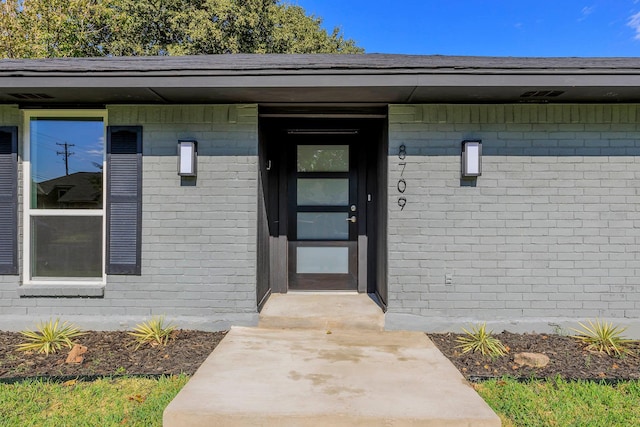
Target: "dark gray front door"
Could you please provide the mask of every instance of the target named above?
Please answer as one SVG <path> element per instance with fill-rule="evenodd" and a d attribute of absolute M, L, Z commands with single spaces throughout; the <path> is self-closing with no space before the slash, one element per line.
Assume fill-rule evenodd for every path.
<path fill-rule="evenodd" d="M 304 134 L 290 136 L 289 177 L 288 199 L 289 203 L 289 246 L 288 250 L 289 290 L 356 290 L 358 286 L 358 225 L 360 209 L 358 205 L 358 183 L 356 141 L 357 135 L 325 133 L 320 135 Z"/>

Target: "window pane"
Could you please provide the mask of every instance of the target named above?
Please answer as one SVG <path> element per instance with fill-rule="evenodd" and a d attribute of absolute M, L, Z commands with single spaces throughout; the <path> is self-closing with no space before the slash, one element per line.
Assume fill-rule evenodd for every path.
<path fill-rule="evenodd" d="M 102 209 L 103 201 L 104 126 L 102 118 L 43 118 L 33 117 L 30 123 L 30 150 L 32 190 L 31 199 L 31 207 L 45 209 Z"/>
<path fill-rule="evenodd" d="M 297 215 L 297 238 L 300 240 L 348 240 L 349 236 L 349 223 L 347 220 L 348 215 L 344 212 L 340 213 L 299 212 Z"/>
<path fill-rule="evenodd" d="M 297 150 L 297 172 L 349 172 L 349 145 L 298 145 Z"/>
<path fill-rule="evenodd" d="M 296 255 L 296 273 L 310 273 L 319 274 L 323 273 L 340 274 L 345 274 L 349 273 L 348 265 L 349 257 L 349 249 L 346 247 L 298 247 Z"/>
<path fill-rule="evenodd" d="M 31 220 L 32 246 L 32 277 L 102 277 L 102 216 L 97 216 L 86 217 L 74 216 L 56 217 L 50 216 L 33 216 Z"/>
<path fill-rule="evenodd" d="M 318 178 L 320 179 L 297 179 L 297 206 L 347 206 L 349 203 L 349 179 Z"/>

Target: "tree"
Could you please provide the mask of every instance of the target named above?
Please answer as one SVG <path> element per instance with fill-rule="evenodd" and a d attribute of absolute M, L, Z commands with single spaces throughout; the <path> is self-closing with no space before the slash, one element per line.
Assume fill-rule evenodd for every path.
<path fill-rule="evenodd" d="M 107 29 L 105 19 L 107 10 L 100 0 L 2 0 L 0 12 L 0 57 L 19 58 L 97 56 L 102 54 L 101 42 Z"/>
<path fill-rule="evenodd" d="M 210 54 L 221 53 L 363 53 L 352 39 L 345 39 L 337 27 L 330 34 L 321 27 L 322 19 L 306 14 L 302 7 L 282 3 L 278 0 L 23 0 L 0 0 L 0 58 L 25 58 L 95 56 Z"/>
<path fill-rule="evenodd" d="M 358 47 L 352 39 L 345 40 L 338 28 L 334 28 L 330 36 L 321 26 L 323 19 L 307 15 L 302 7 L 289 5 L 279 6 L 275 13 L 275 27 L 272 32 L 273 44 L 272 52 L 283 53 L 361 53 L 365 50 Z"/>

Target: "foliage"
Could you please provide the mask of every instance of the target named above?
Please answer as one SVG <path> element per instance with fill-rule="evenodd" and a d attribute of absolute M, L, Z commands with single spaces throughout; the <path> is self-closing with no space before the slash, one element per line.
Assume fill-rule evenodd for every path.
<path fill-rule="evenodd" d="M 45 323 L 38 324 L 37 331 L 26 330 L 20 332 L 25 338 L 25 342 L 17 346 L 18 350 L 25 351 L 34 351 L 45 354 L 56 353 L 63 345 L 71 349 L 74 344 L 71 340 L 85 334 L 74 326 L 65 322 L 60 326 L 58 318 L 55 321 L 51 320 Z"/>
<path fill-rule="evenodd" d="M 461 348 L 463 353 L 474 352 L 478 351 L 483 355 L 487 355 L 493 357 L 503 356 L 508 352 L 506 348 L 499 339 L 492 336 L 492 331 L 486 331 L 486 322 L 481 325 L 479 326 L 472 326 L 470 332 L 469 330 L 462 328 L 466 335 L 459 337 L 455 340 L 461 344 L 456 347 Z"/>
<path fill-rule="evenodd" d="M 176 329 L 176 326 L 172 324 L 164 325 L 164 316 L 161 316 L 152 318 L 152 319 L 137 325 L 129 335 L 133 336 L 138 343 L 136 350 L 143 344 L 160 345 L 166 345 L 172 332 Z"/>
<path fill-rule="evenodd" d="M 306 14 L 303 8 L 275 0 L 10 0 L 0 0 L 0 58 L 30 58 L 96 56 L 214 54 L 227 53 L 362 53 L 353 40 L 344 38 L 338 28 L 329 33 L 321 27 L 322 19 Z"/>
<path fill-rule="evenodd" d="M 0 57 L 15 58 L 101 56 L 103 47 L 101 43 L 108 30 L 106 19 L 108 11 L 105 1 L 97 0 L 4 0 L 0 6 Z"/>
<path fill-rule="evenodd" d="M 177 376 L 162 377 L 158 379 L 138 378 L 101 379 L 93 382 L 71 381 L 60 383 L 45 381 L 28 381 L 12 384 L 0 384 L 0 426 L 63 426 L 67 425 L 82 426 L 162 426 L 162 416 L 164 409 L 186 383 L 189 378 L 183 375 Z"/>
<path fill-rule="evenodd" d="M 271 49 L 274 53 L 296 53 L 300 54 L 311 53 L 363 53 L 363 49 L 357 47 L 354 40 L 344 38 L 339 28 L 334 28 L 330 34 L 321 28 L 322 22 L 321 18 L 306 15 L 305 11 L 301 6 L 285 5 L 274 8 L 274 24 Z"/>
<path fill-rule="evenodd" d="M 628 350 L 625 348 L 627 344 L 633 342 L 633 340 L 623 338 L 622 333 L 627 329 L 619 326 L 614 326 L 612 322 L 602 321 L 596 318 L 595 323 L 590 320 L 588 322 L 588 326 L 582 323 L 578 322 L 582 329 L 571 329 L 579 335 L 572 336 L 587 345 L 587 349 L 601 352 L 605 352 L 609 355 L 615 355 L 619 356 Z"/>
<path fill-rule="evenodd" d="M 478 393 L 501 418 L 503 426 L 577 426 L 604 427 L 640 425 L 640 381 L 623 382 L 614 386 L 590 381 L 569 382 L 558 378 L 554 380 L 528 382 L 524 383 L 511 379 L 492 380 L 473 386 Z"/>

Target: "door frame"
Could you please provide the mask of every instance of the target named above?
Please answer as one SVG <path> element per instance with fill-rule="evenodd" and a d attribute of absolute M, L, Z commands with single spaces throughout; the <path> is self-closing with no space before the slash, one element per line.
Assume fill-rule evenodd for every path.
<path fill-rule="evenodd" d="M 259 252 L 258 257 L 259 263 L 269 262 L 268 268 L 258 269 L 268 273 L 268 286 L 263 286 L 258 299 L 266 300 L 270 293 L 288 293 L 288 197 L 287 150 L 283 144 L 285 132 L 291 129 L 311 129 L 322 130 L 359 129 L 363 140 L 362 147 L 364 167 L 358 167 L 358 177 L 362 190 L 358 192 L 358 205 L 362 206 L 357 228 L 358 264 L 358 292 L 375 294 L 380 305 L 386 308 L 387 256 L 386 250 L 387 214 L 387 156 L 388 150 L 387 111 L 385 107 L 345 108 L 322 109 L 309 107 L 302 109 L 291 108 L 259 107 L 259 166 L 260 202 L 264 208 L 258 215 L 265 215 L 257 220 L 267 225 L 257 239 L 268 239 L 268 243 L 259 244 Z"/>

